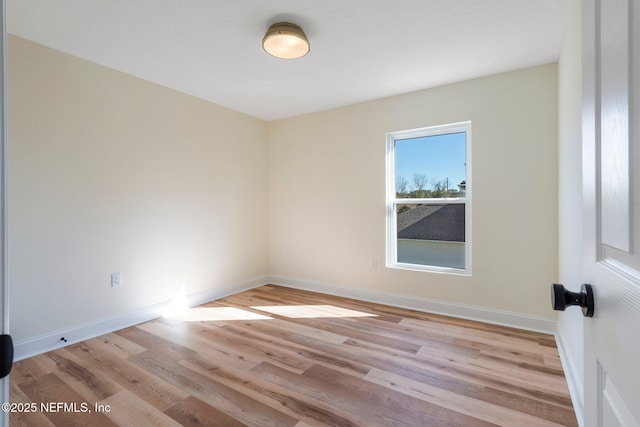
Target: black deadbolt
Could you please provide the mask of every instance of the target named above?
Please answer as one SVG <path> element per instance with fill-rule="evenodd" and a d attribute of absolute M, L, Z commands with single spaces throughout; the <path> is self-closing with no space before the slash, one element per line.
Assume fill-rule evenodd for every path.
<path fill-rule="evenodd" d="M 582 307 L 582 312 L 585 317 L 593 317 L 594 313 L 594 297 L 592 287 L 590 284 L 582 284 L 580 293 L 572 292 L 565 289 L 563 285 L 559 284 L 552 284 L 551 289 L 552 309 L 559 311 L 564 311 L 566 307 L 576 305 Z"/>

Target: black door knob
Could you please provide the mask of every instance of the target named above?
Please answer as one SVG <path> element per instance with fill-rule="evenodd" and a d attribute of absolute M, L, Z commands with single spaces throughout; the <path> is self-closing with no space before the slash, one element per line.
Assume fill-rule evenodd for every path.
<path fill-rule="evenodd" d="M 559 311 L 564 311 L 566 307 L 576 305 L 582 307 L 582 312 L 585 317 L 593 317 L 594 313 L 594 297 L 592 287 L 590 284 L 582 284 L 580 293 L 567 291 L 562 284 L 552 284 L 551 290 L 552 309 Z"/>
<path fill-rule="evenodd" d="M 6 334 L 2 334 L 4 335 L 0 335 L 0 378 L 5 378 L 10 372 L 12 367 L 14 355 L 14 351 L 13 342 L 11 336 Z"/>

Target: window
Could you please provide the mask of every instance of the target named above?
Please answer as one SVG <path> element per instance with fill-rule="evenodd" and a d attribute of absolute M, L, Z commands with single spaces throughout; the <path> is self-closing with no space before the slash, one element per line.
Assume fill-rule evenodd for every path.
<path fill-rule="evenodd" d="M 396 132 L 387 134 L 387 267 L 462 274 L 471 274 L 471 229 L 471 184 L 470 180 L 471 122 L 453 124 Z"/>

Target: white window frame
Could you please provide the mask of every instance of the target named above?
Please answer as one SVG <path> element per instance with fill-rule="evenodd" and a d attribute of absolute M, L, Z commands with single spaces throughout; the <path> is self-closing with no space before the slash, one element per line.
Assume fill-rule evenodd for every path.
<path fill-rule="evenodd" d="M 472 137 L 470 121 L 455 123 L 387 133 L 386 138 L 386 220 L 386 245 L 387 249 L 386 266 L 392 268 L 452 274 L 471 276 L 471 236 L 472 212 L 471 205 L 472 195 L 471 153 Z M 466 132 L 465 150 L 466 160 L 465 182 L 466 186 L 465 197 L 455 198 L 396 198 L 395 148 L 396 141 L 401 140 L 457 133 Z M 456 268 L 397 262 L 397 231 L 396 206 L 402 204 L 442 204 L 461 203 L 465 204 L 465 269 Z"/>

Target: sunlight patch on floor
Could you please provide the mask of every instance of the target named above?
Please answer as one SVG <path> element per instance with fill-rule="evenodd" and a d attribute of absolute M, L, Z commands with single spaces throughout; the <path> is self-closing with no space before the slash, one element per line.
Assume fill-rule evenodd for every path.
<path fill-rule="evenodd" d="M 268 320 L 274 318 L 249 311 L 233 307 L 197 307 L 176 311 L 165 315 L 165 317 L 176 320 L 190 322 L 213 321 L 255 320 Z"/>
<path fill-rule="evenodd" d="M 281 305 L 277 306 L 252 306 L 251 308 L 258 310 L 267 312 L 285 317 L 294 318 L 304 318 L 355 317 L 377 317 L 377 315 L 367 313 L 343 308 L 330 305 Z"/>

